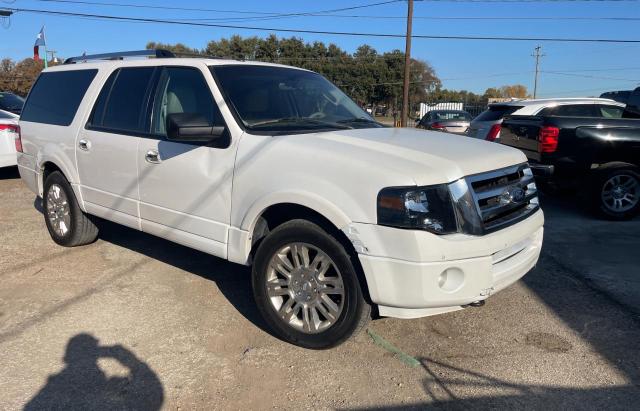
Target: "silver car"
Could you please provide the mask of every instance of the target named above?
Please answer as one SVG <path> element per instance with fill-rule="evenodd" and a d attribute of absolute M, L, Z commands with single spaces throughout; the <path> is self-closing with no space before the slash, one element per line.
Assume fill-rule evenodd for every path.
<path fill-rule="evenodd" d="M 472 117 L 470 114 L 465 111 L 459 110 L 433 110 L 426 113 L 416 125 L 415 127 L 457 134 L 465 134 L 470 125 Z"/>

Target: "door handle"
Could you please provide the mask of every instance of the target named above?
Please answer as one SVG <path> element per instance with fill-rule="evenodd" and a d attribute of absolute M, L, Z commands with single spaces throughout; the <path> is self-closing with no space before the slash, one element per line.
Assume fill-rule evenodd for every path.
<path fill-rule="evenodd" d="M 161 162 L 161 160 L 159 154 L 157 150 L 148 150 L 145 156 L 145 159 L 147 162 L 156 164 Z"/>
<path fill-rule="evenodd" d="M 91 143 L 88 140 L 82 139 L 80 141 L 79 139 L 78 145 L 80 149 L 85 151 L 89 151 L 91 147 Z"/>

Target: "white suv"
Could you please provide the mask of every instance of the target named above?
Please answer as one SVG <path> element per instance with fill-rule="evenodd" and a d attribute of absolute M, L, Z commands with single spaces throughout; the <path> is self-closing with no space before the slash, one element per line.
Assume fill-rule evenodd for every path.
<path fill-rule="evenodd" d="M 537 263 L 541 247 L 544 221 L 531 171 L 523 154 L 516 149 L 445 133 L 383 127 L 320 74 L 281 65 L 227 60 L 171 58 L 167 53 L 157 53 L 162 58 L 114 60 L 112 55 L 84 56 L 43 72 L 29 94 L 20 122 L 22 152 L 17 155 L 22 180 L 42 198 L 46 225 L 54 241 L 66 247 L 94 242 L 98 234 L 94 216 L 132 227 L 240 264 L 253 266 L 253 288 L 257 306 L 278 337 L 307 348 L 327 348 L 341 343 L 367 323 L 373 307 L 381 317 L 416 318 L 480 305 L 492 294 L 517 281 Z"/>

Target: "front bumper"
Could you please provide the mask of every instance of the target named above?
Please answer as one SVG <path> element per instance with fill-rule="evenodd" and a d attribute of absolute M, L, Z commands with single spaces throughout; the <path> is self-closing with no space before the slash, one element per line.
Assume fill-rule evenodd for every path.
<path fill-rule="evenodd" d="M 439 236 L 420 231 L 396 229 L 374 225 L 352 224 L 349 235 L 359 252 L 359 258 L 367 281 L 370 297 L 378 305 L 380 315 L 403 318 L 414 318 L 461 309 L 465 305 L 482 300 L 514 283 L 534 267 L 539 257 L 543 236 L 544 214 L 539 210 L 528 218 L 512 226 L 484 236 L 455 235 Z"/>

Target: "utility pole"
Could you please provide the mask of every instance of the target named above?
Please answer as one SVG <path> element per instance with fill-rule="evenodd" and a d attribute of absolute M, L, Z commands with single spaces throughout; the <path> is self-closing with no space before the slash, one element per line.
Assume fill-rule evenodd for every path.
<path fill-rule="evenodd" d="M 534 48 L 535 52 L 535 53 L 531 55 L 535 58 L 535 71 L 534 86 L 533 97 L 535 100 L 537 93 L 538 78 L 539 72 L 539 62 L 540 58 L 545 56 L 546 55 L 542 54 L 541 53 L 542 46 L 538 46 Z"/>
<path fill-rule="evenodd" d="M 407 27 L 406 35 L 405 60 L 403 86 L 403 97 L 401 115 L 401 126 L 406 128 L 409 111 L 409 96 L 410 74 L 410 59 L 412 28 L 413 6 L 413 0 L 408 0 Z"/>

